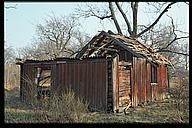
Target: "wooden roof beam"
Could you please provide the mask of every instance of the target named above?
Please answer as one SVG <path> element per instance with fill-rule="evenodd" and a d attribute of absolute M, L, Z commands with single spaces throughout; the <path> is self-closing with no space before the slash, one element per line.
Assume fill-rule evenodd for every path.
<path fill-rule="evenodd" d="M 119 50 L 110 48 L 98 47 L 91 47 L 90 49 L 103 50 L 107 51 L 118 52 L 118 51 Z"/>
<path fill-rule="evenodd" d="M 143 57 L 143 56 L 134 52 L 131 48 L 129 48 L 123 43 L 118 40 L 114 37 L 107 33 L 103 33 L 106 35 L 112 38 L 114 41 L 113 43 L 118 45 L 122 47 L 127 50 L 135 56 L 140 57 L 144 58 Z"/>
<path fill-rule="evenodd" d="M 93 37 L 91 41 L 86 44 L 79 52 L 76 56 L 76 58 L 81 58 L 82 55 L 83 57 L 83 55 L 86 51 L 86 50 L 88 47 L 89 46 L 95 42 L 96 40 L 97 42 L 99 38 L 103 35 L 105 35 L 103 34 L 107 32 L 103 31 L 98 35 Z"/>

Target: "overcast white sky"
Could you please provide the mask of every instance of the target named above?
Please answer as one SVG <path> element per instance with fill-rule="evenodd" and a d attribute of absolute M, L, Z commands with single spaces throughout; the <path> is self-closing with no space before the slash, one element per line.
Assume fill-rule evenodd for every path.
<path fill-rule="evenodd" d="M 6 2 L 5 1 L 4 6 L 14 5 L 17 4 L 17 9 L 4 9 L 4 25 L 5 37 L 6 45 L 11 46 L 15 48 L 19 48 L 23 47 L 32 43 L 32 39 L 35 34 L 35 25 L 39 23 L 42 23 L 45 18 L 53 12 L 56 16 L 67 15 L 71 14 L 74 11 L 78 4 L 82 5 L 86 3 L 74 3 L 76 2 L 69 3 L 65 2 L 61 3 L 45 3 L 41 3 L 29 2 L 25 3 L 21 2 L 11 3 Z M 176 24 L 179 24 L 178 28 L 183 30 L 184 31 L 189 32 L 189 6 L 186 4 L 174 4 L 167 14 L 173 17 L 174 20 Z M 110 29 L 111 30 L 115 30 L 114 25 L 109 23 L 107 19 L 105 23 L 106 24 L 101 25 L 98 19 L 94 18 L 91 18 L 87 19 L 80 19 L 80 22 L 82 25 L 81 29 L 92 37 L 93 36 L 99 31 L 104 30 L 106 31 Z M 158 16 L 154 15 L 150 18 L 149 19 L 149 15 L 143 13 L 143 9 L 144 11 L 146 7 L 141 5 L 139 5 L 140 9 L 141 9 L 138 14 L 140 18 L 138 22 L 141 24 L 150 24 L 148 23 L 153 21 L 149 20 L 157 17 Z M 170 19 L 165 15 L 161 20 L 161 23 L 165 23 L 166 24 L 170 23 Z M 104 3 L 98 3 L 101 5 Z"/>

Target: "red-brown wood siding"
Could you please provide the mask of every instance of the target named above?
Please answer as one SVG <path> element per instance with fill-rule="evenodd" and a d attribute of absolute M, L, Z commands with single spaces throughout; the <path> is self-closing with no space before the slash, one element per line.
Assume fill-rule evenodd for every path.
<path fill-rule="evenodd" d="M 157 68 L 157 85 L 151 85 L 151 63 L 147 62 L 148 61 L 144 58 L 139 58 L 133 57 L 133 64 L 131 70 L 131 76 L 132 102 L 133 106 L 137 106 L 138 104 L 143 103 L 150 101 L 159 100 L 163 99 L 164 96 L 167 90 L 167 81 L 166 70 L 167 70 L 165 65 L 158 65 Z"/>
<path fill-rule="evenodd" d="M 151 64 L 149 63 L 145 64 L 147 65 L 147 69 L 146 76 L 147 77 L 146 80 L 146 96 L 147 96 L 146 100 L 147 102 L 152 100 L 152 93 L 151 80 Z"/>
<path fill-rule="evenodd" d="M 119 56 L 116 56 L 113 60 L 113 110 L 116 111 L 114 110 L 118 109 L 119 105 L 119 68 L 118 64 L 119 60 Z"/>
<path fill-rule="evenodd" d="M 158 98 L 156 99 L 161 100 L 164 98 L 164 97 L 167 91 L 167 69 L 166 65 L 159 65 L 157 69 L 158 73 L 157 77 L 158 81 L 158 86 L 157 84 L 158 90 L 157 94 L 158 92 Z"/>
<path fill-rule="evenodd" d="M 141 64 L 141 101 L 142 103 L 146 102 L 146 96 L 147 98 L 146 93 L 147 84 L 146 86 L 147 76 L 147 70 L 146 59 L 142 59 L 140 60 L 141 62 L 140 66 Z"/>
<path fill-rule="evenodd" d="M 137 106 L 138 104 L 138 75 L 139 77 L 138 72 L 139 71 L 138 68 L 137 58 L 135 57 L 133 57 L 133 66 L 132 71 L 133 75 L 132 80 L 132 104 L 133 106 Z"/>

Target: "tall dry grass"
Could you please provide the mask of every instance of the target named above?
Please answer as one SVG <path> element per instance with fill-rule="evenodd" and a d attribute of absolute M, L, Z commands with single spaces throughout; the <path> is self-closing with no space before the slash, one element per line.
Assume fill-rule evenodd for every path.
<path fill-rule="evenodd" d="M 41 122 L 46 122 L 51 123 L 49 122 L 64 123 L 77 123 L 86 121 L 86 116 L 88 112 L 88 103 L 84 102 L 83 101 L 81 98 L 75 96 L 75 93 L 72 91 L 67 91 L 67 92 L 60 95 L 55 94 L 51 95 L 51 97 L 39 100 L 39 101 L 34 104 L 35 112 L 36 110 L 35 118 Z"/>
<path fill-rule="evenodd" d="M 37 85 L 28 77 L 26 76 L 24 80 L 24 81 L 28 83 L 29 84 L 26 84 L 23 91 L 24 95 L 23 99 L 25 102 L 29 107 L 27 107 L 33 109 L 34 113 L 34 119 L 40 122 L 51 122 L 64 123 L 68 122 L 72 123 L 77 122 L 84 122 L 86 119 L 86 115 L 88 111 L 88 103 L 83 99 L 77 96 L 74 91 L 69 89 L 64 92 L 63 92 L 60 94 L 51 90 L 51 95 L 49 96 L 43 96 L 42 98 L 38 99 Z"/>

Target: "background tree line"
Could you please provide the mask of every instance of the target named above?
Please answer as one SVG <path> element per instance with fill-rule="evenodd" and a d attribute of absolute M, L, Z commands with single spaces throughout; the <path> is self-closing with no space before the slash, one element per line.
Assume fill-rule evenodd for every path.
<path fill-rule="evenodd" d="M 69 57 L 73 55 L 77 51 L 85 45 L 90 39 L 90 37 L 84 32 L 79 31 L 78 26 L 80 25 L 75 17 L 71 16 L 66 16 L 56 17 L 55 15 L 51 15 L 53 16 L 49 16 L 45 21 L 45 24 L 37 24 L 36 27 L 36 34 L 33 39 L 33 42 L 27 46 L 16 50 L 13 47 L 5 45 L 7 44 L 5 41 L 4 44 L 5 44 L 4 51 L 4 79 L 5 87 L 7 88 L 11 88 L 18 87 L 19 85 L 19 66 L 15 64 L 15 60 L 16 58 L 20 58 L 24 60 L 28 59 L 41 60 L 48 60 L 53 59 L 57 57 Z"/>

